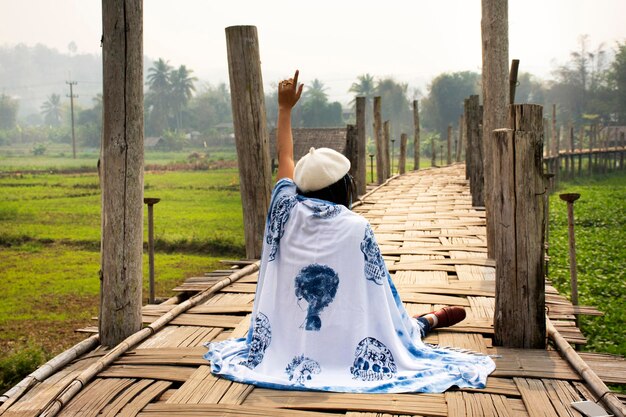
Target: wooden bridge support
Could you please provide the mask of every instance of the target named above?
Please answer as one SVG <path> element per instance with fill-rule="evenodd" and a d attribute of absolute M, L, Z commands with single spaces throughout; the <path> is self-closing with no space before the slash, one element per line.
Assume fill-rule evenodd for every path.
<path fill-rule="evenodd" d="M 419 109 L 418 100 L 413 100 L 413 113 L 414 135 L 414 170 L 419 170 L 420 164 L 420 136 L 419 113 Z"/>
<path fill-rule="evenodd" d="M 266 124 L 266 116 L 257 31 L 255 26 L 235 26 L 226 28 L 226 36 L 233 119 L 237 152 L 244 223 L 244 230 L 247 259 L 260 259 L 262 248 L 262 240 L 267 212 L 271 195 L 271 179 L 269 140 Z"/>
<path fill-rule="evenodd" d="M 464 136 L 464 115 L 461 115 L 459 118 L 458 140 L 456 151 L 456 156 L 455 158 L 456 162 L 461 162 L 462 150 L 463 150 L 464 142 L 463 138 Z"/>
<path fill-rule="evenodd" d="M 383 155 L 384 177 L 385 182 L 391 175 L 390 149 L 390 124 L 388 119 L 383 122 Z"/>
<path fill-rule="evenodd" d="M 141 328 L 142 287 L 143 221 L 143 21 L 142 1 L 138 0 L 113 0 L 102 2 L 103 36 L 103 130 L 101 150 L 100 179 L 102 194 L 102 234 L 101 251 L 99 332 L 101 345 L 113 347 Z"/>
<path fill-rule="evenodd" d="M 482 113 L 480 108 L 478 95 L 473 95 L 464 101 L 464 107 L 466 130 L 467 143 L 466 162 L 466 171 L 469 179 L 472 198 L 472 206 L 477 207 L 484 207 L 484 175 L 482 149 L 482 135 L 480 126 L 482 118 Z"/>
<path fill-rule="evenodd" d="M 481 4 L 482 66 L 483 118 L 483 149 L 484 179 L 485 183 L 484 192 L 484 197 L 487 216 L 487 243 L 489 257 L 494 258 L 494 228 L 491 196 L 497 174 L 493 170 L 494 161 L 490 160 L 493 156 L 491 138 L 492 131 L 506 126 L 506 109 L 509 99 L 509 68 L 508 51 L 509 47 L 508 30 L 508 0 L 482 0 Z"/>
<path fill-rule="evenodd" d="M 453 125 L 449 124 L 447 130 L 447 157 L 446 161 L 447 165 L 451 165 L 452 161 L 452 126 Z"/>
<path fill-rule="evenodd" d="M 381 96 L 375 96 L 373 102 L 374 136 L 376 151 L 376 172 L 378 184 L 383 184 L 385 180 L 384 157 L 383 132 L 383 128 L 381 112 Z"/>
<path fill-rule="evenodd" d="M 355 160 L 357 164 L 354 177 L 356 183 L 358 195 L 364 195 L 366 192 L 366 165 L 367 161 L 366 148 L 366 97 L 356 97 L 356 117 L 357 139 L 356 153 L 357 153 Z"/>
<path fill-rule="evenodd" d="M 545 305 L 544 249 L 545 217 L 544 196 L 546 192 L 546 181 L 543 174 L 542 148 L 543 144 L 542 106 L 525 104 L 509 106 L 509 129 L 498 129 L 492 133 L 495 168 L 500 174 L 499 181 L 494 183 L 494 223 L 498 226 L 495 230 L 496 282 L 494 329 L 494 344 L 519 348 L 544 348 L 546 331 Z"/>
<path fill-rule="evenodd" d="M 406 162 L 407 142 L 408 138 L 406 133 L 402 133 L 401 135 L 400 146 L 400 152 L 398 166 L 398 171 L 401 175 L 405 173 L 406 171 Z"/>

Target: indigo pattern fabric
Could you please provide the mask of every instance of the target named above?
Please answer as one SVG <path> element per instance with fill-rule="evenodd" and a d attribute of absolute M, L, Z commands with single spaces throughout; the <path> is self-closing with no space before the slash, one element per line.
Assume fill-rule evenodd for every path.
<path fill-rule="evenodd" d="M 306 318 L 306 330 L 320 331 L 321 325 L 320 312 L 332 302 L 336 294 L 339 282 L 339 278 L 336 272 L 331 268 L 325 265 L 313 264 L 302 269 L 295 278 L 295 294 L 299 302 L 303 298 L 308 304 L 308 310 Z"/>
<path fill-rule="evenodd" d="M 263 359 L 264 354 L 271 341 L 271 327 L 268 318 L 263 313 L 259 312 L 254 320 L 252 339 L 249 346 L 248 358 L 242 362 L 243 365 L 251 369 L 255 368 Z"/>
<path fill-rule="evenodd" d="M 251 322 L 247 337 L 208 343 L 205 358 L 210 361 L 213 374 L 235 381 L 274 389 L 377 393 L 422 392 L 442 392 L 453 386 L 472 388 L 485 387 L 487 377 L 496 366 L 488 356 L 426 345 L 421 341 L 426 328 L 408 314 L 386 268 L 372 230 L 365 219 L 342 207 L 338 209 L 331 203 L 296 195 L 296 186 L 290 179 L 282 179 L 275 186 L 271 200 Z"/>
<path fill-rule="evenodd" d="M 296 203 L 296 199 L 295 196 L 283 196 L 278 200 L 276 204 L 272 206 L 268 218 L 266 237 L 266 242 L 270 247 L 270 252 L 268 256 L 268 261 L 272 261 L 275 259 L 278 249 L 280 241 L 284 233 L 284 227 L 289 218 L 290 212 Z"/>
<path fill-rule="evenodd" d="M 369 224 L 366 226 L 364 238 L 361 244 L 361 251 L 364 257 L 365 264 L 364 269 L 365 278 L 381 286 L 386 279 L 387 271 L 379 248 L 375 240 L 373 232 Z"/>
<path fill-rule="evenodd" d="M 285 371 L 289 376 L 289 381 L 293 381 L 295 384 L 302 385 L 306 382 L 312 379 L 313 375 L 321 373 L 321 369 L 319 363 L 314 360 L 304 356 L 304 354 L 293 358 L 285 370 Z"/>
<path fill-rule="evenodd" d="M 353 365 L 350 370 L 354 378 L 364 381 L 377 381 L 387 379 L 391 379 L 398 370 L 391 352 L 383 343 L 372 337 L 368 337 L 359 342 L 356 348 L 355 360 Z"/>

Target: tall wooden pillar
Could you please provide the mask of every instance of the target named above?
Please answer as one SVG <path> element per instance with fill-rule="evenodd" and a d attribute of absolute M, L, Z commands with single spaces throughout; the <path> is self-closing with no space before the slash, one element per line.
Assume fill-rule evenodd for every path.
<path fill-rule="evenodd" d="M 101 283 L 99 323 L 100 344 L 113 347 L 141 328 L 143 227 L 143 68 L 143 13 L 141 0 L 102 0 L 103 33 L 103 130 L 100 161 L 100 172 L 102 212 L 101 265 L 100 277 Z"/>
<path fill-rule="evenodd" d="M 544 256 L 545 228 L 545 207 L 544 196 L 547 191 L 547 185 L 543 173 L 542 149 L 543 145 L 542 106 L 525 104 L 510 106 L 509 129 L 499 129 L 492 133 L 495 168 L 499 171 L 499 181 L 495 183 L 493 214 L 496 221 L 495 237 L 496 281 L 494 328 L 494 344 L 517 348 L 544 348 L 546 334 Z"/>
<path fill-rule="evenodd" d="M 465 102 L 465 115 L 467 146 L 467 170 L 469 177 L 470 187 L 472 198 L 472 206 L 477 207 L 484 207 L 484 168 L 483 164 L 484 160 L 483 155 L 482 136 L 480 126 L 482 115 L 478 95 L 471 95 Z"/>
<path fill-rule="evenodd" d="M 390 127 L 389 120 L 385 120 L 383 123 L 383 156 L 384 178 L 385 182 L 391 175 L 390 150 Z"/>
<path fill-rule="evenodd" d="M 483 147 L 485 190 L 485 205 L 487 213 L 487 240 L 489 257 L 493 257 L 494 235 L 494 221 L 491 198 L 491 194 L 497 174 L 493 170 L 491 135 L 492 131 L 506 126 L 506 109 L 509 99 L 508 24 L 508 0 L 482 0 L 482 17 L 481 22 L 482 44 L 482 80 L 483 102 Z"/>
<path fill-rule="evenodd" d="M 364 195 L 366 192 L 366 165 L 367 161 L 366 148 L 366 97 L 356 97 L 356 115 L 357 137 L 357 164 L 355 180 L 357 188 L 357 195 Z"/>
<path fill-rule="evenodd" d="M 385 180 L 384 157 L 383 132 L 383 128 L 381 112 L 381 96 L 376 96 L 373 101 L 374 135 L 376 151 L 376 171 L 378 184 L 382 184 Z"/>
<path fill-rule="evenodd" d="M 401 135 L 400 146 L 400 153 L 398 165 L 398 173 L 401 175 L 405 173 L 406 171 L 406 160 L 407 146 L 407 142 L 408 138 L 406 133 L 402 133 Z"/>
<path fill-rule="evenodd" d="M 413 112 L 414 134 L 414 170 L 419 170 L 420 160 L 420 134 L 419 115 L 419 111 L 418 100 L 413 100 Z"/>
<path fill-rule="evenodd" d="M 446 161 L 447 165 L 451 165 L 452 161 L 452 126 L 453 125 L 449 124 L 447 130 L 447 157 Z"/>
<path fill-rule="evenodd" d="M 266 116 L 258 39 L 256 26 L 234 26 L 226 28 L 226 35 L 232 110 L 240 180 L 240 189 L 243 209 L 246 256 L 251 259 L 260 259 L 262 248 L 262 240 L 267 212 L 271 195 L 271 177 L 269 143 L 266 121 Z"/>

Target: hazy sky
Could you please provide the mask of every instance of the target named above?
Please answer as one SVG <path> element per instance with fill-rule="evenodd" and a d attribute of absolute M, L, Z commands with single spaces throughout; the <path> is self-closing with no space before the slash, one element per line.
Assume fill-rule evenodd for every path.
<path fill-rule="evenodd" d="M 174 66 L 185 64 L 200 78 L 213 84 L 228 81 L 224 27 L 235 25 L 255 25 L 258 29 L 264 81 L 266 87 L 299 67 L 303 83 L 318 78 L 324 82 L 331 99 L 346 102 L 351 99 L 347 91 L 358 75 L 368 72 L 378 77 L 391 76 L 425 92 L 427 83 L 439 73 L 467 70 L 481 71 L 480 0 L 389 0 L 383 1 L 355 0 L 313 1 L 245 0 L 212 1 L 206 0 L 144 0 L 144 53 L 152 59 L 165 58 Z M 609 50 L 619 41 L 626 41 L 626 0 L 509 0 L 509 24 L 510 58 L 521 59 L 520 71 L 528 71 L 545 78 L 555 66 L 566 61 L 570 51 L 577 49 L 579 35 L 588 33 L 592 50 L 602 41 Z M 30 46 L 41 43 L 67 53 L 69 43 L 75 41 L 79 53 L 100 53 L 101 24 L 101 2 L 96 0 L 0 0 L 0 45 L 26 44 Z"/>

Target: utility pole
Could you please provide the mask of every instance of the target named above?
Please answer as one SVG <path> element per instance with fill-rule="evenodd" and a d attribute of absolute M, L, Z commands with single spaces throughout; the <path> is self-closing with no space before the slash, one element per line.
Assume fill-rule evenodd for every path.
<path fill-rule="evenodd" d="M 76 159 L 76 143 L 75 139 L 74 116 L 73 98 L 78 98 L 78 95 L 74 95 L 73 92 L 73 86 L 77 84 L 77 82 L 75 81 L 66 81 L 66 84 L 68 84 L 70 88 L 70 93 L 67 97 L 71 98 L 70 99 L 71 109 L 71 121 L 72 137 L 72 141 L 73 159 Z"/>

